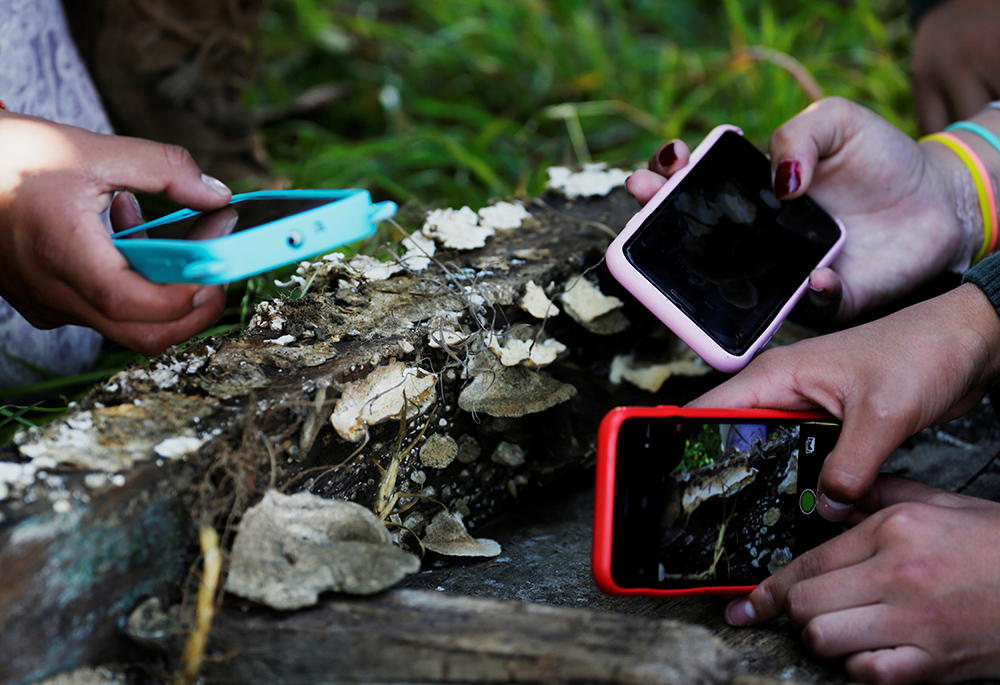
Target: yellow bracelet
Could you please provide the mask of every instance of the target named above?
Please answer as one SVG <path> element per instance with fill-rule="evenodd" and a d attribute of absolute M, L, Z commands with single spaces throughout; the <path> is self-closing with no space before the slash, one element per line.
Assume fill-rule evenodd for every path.
<path fill-rule="evenodd" d="M 918 142 L 933 141 L 944 145 L 954 152 L 963 162 L 969 170 L 976 188 L 984 226 L 984 235 L 982 245 L 972 261 L 973 265 L 980 261 L 993 250 L 997 241 L 997 209 L 992 185 L 985 167 L 979 157 L 968 145 L 952 134 L 944 132 L 938 132 L 920 138 Z"/>

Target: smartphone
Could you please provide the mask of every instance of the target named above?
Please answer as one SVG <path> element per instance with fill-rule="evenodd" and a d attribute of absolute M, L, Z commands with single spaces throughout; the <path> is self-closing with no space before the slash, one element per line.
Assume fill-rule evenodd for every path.
<path fill-rule="evenodd" d="M 610 411 L 599 428 L 592 568 L 596 584 L 608 594 L 660 596 L 745 593 L 800 554 L 841 532 L 844 525 L 827 521 L 818 514 L 815 489 L 822 464 L 839 436 L 840 424 L 825 413 L 762 410 L 690 409 L 671 406 L 621 407 Z"/>
<path fill-rule="evenodd" d="M 228 206 L 209 212 L 182 210 L 113 235 L 113 242 L 134 269 L 152 282 L 227 283 L 329 251 L 372 235 L 377 223 L 394 215 L 397 208 L 393 202 L 372 203 L 367 190 L 306 190 L 260 191 L 234 195 Z"/>
<path fill-rule="evenodd" d="M 726 125 L 716 127 L 692 153 L 689 165 L 674 175 L 629 222 L 607 250 L 607 263 L 612 274 L 644 305 L 709 364 L 724 372 L 737 372 L 765 345 L 806 289 L 811 270 L 831 263 L 844 242 L 844 227 L 808 196 L 782 202 L 774 195 L 768 158 L 744 138 L 736 126 Z"/>

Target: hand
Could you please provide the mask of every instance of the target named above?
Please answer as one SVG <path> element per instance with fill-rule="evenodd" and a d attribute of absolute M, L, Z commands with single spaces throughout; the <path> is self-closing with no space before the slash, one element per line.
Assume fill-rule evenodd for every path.
<path fill-rule="evenodd" d="M 0 116 L 0 278 L 0 295 L 34 325 L 45 329 L 67 324 L 86 325 L 143 354 L 154 355 L 204 329 L 220 315 L 226 301 L 221 287 L 152 284 L 130 269 L 125 259 L 115 248 L 100 217 L 110 205 L 113 228 L 120 230 L 142 222 L 132 193 L 120 193 L 112 205 L 116 191 L 128 189 L 150 193 L 164 192 L 171 201 L 201 211 L 225 206 L 232 194 L 222 183 L 203 175 L 183 149 L 143 140 L 97 134 L 31 117 L 4 112 Z"/>
<path fill-rule="evenodd" d="M 912 78 L 914 97 L 920 129 L 926 133 L 940 130 L 950 123 L 971 116 L 991 100 L 1000 98 L 1000 14 L 995 0 L 947 0 L 929 10 L 917 26 L 912 59 Z"/>
<path fill-rule="evenodd" d="M 845 666 L 851 680 L 879 683 L 952 682 L 1000 675 L 1000 504 L 944 491 L 900 477 L 883 475 L 865 499 L 857 525 L 832 540 L 808 552 L 760 584 L 749 596 L 732 601 L 725 611 L 728 623 L 747 626 L 785 613 L 803 629 L 803 639 L 814 652 L 825 658 L 846 657 Z"/>
<path fill-rule="evenodd" d="M 843 421 L 842 433 L 821 470 L 818 488 L 820 513 L 830 520 L 843 520 L 850 512 L 850 503 L 862 498 L 873 483 L 882 465 L 904 440 L 923 428 L 964 415 L 976 405 L 1000 371 L 1000 319 L 984 294 L 976 285 L 966 284 L 954 290 L 867 324 L 765 351 L 737 375 L 692 402 L 690 406 L 720 408 L 757 407 L 790 410 L 823 409 Z"/>
<path fill-rule="evenodd" d="M 797 197 L 806 192 L 846 225 L 846 244 L 830 268 L 815 269 L 810 276 L 810 303 L 827 319 L 848 320 L 869 309 L 890 302 L 945 271 L 966 266 L 976 242 L 956 217 L 956 178 L 966 179 L 953 171 L 962 163 L 940 145 L 921 146 L 873 112 L 842 99 L 830 98 L 814 104 L 779 128 L 770 139 L 770 155 L 775 176 L 775 193 L 782 199 Z M 650 162 L 651 171 L 636 172 L 626 185 L 640 202 L 646 203 L 670 175 L 686 165 L 690 153 L 680 140 L 666 144 Z"/>

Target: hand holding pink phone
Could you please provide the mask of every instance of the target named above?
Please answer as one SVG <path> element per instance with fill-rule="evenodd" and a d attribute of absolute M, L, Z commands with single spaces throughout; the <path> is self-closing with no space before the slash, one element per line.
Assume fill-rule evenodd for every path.
<path fill-rule="evenodd" d="M 810 271 L 831 264 L 844 242 L 844 227 L 807 196 L 785 201 L 778 199 L 773 191 L 769 161 L 732 125 L 717 126 L 693 152 L 689 164 L 673 176 L 629 222 L 607 251 L 609 270 L 631 293 L 707 362 L 721 371 L 737 372 L 765 345 L 806 290 Z"/>

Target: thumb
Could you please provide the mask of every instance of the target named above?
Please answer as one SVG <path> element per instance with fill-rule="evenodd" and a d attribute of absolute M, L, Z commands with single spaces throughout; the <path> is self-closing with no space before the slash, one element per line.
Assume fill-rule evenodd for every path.
<path fill-rule="evenodd" d="M 912 433 L 889 419 L 876 420 L 877 412 L 853 406 L 849 402 L 845 408 L 842 431 L 836 445 L 825 461 L 820 473 L 817 491 L 819 498 L 818 509 L 821 516 L 832 521 L 845 521 L 851 513 L 854 503 L 864 498 L 877 479 L 881 468 L 898 446 Z"/>

